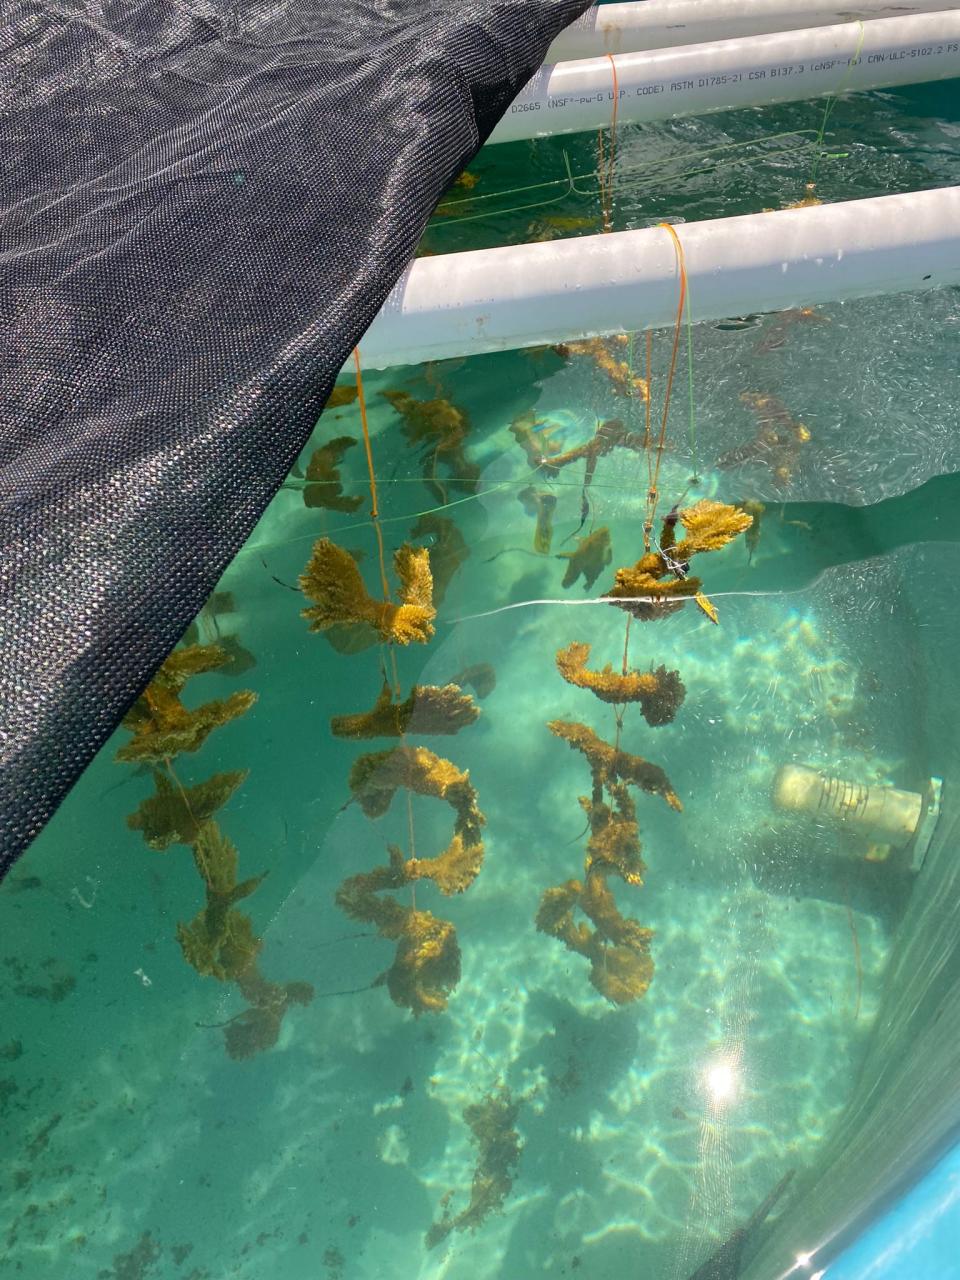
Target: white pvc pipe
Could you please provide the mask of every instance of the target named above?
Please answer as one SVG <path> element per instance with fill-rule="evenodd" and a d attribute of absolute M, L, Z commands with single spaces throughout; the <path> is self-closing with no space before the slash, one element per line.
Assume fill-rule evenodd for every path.
<path fill-rule="evenodd" d="M 552 63 L 618 53 L 637 52 L 857 21 L 909 15 L 960 8 L 960 0 L 852 0 L 848 5 L 839 0 L 640 0 L 636 2 L 594 6 L 561 33 L 550 46 L 543 62 Z"/>
<path fill-rule="evenodd" d="M 890 18 L 724 41 L 715 45 L 699 44 L 677 49 L 594 58 L 543 67 L 527 84 L 490 135 L 490 143 L 607 127 L 612 120 L 614 66 L 619 94 L 617 116 L 619 123 L 654 121 L 674 117 L 960 76 L 960 11 L 950 10 L 904 18 Z"/>
<path fill-rule="evenodd" d="M 674 322 L 678 298 L 678 263 L 673 237 L 664 228 L 655 228 L 423 258 L 410 266 L 359 344 L 363 365 L 378 368 L 666 326 Z M 701 321 L 863 296 L 936 288 L 960 283 L 960 187 L 679 225 L 674 228 L 683 246 L 692 319 Z"/>

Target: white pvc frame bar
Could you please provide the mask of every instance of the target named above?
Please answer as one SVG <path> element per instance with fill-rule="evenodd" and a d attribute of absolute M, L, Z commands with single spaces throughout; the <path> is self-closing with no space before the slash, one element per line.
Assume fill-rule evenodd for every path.
<path fill-rule="evenodd" d="M 640 52 L 742 37 L 889 17 L 898 17 L 960 8 L 960 0 L 852 0 L 848 5 L 839 0 L 640 0 L 636 2 L 594 6 L 563 31 L 551 45 L 543 62 L 550 63 L 619 53 Z"/>
<path fill-rule="evenodd" d="M 617 118 L 620 124 L 650 122 L 670 118 L 948 78 L 960 75 L 960 10 L 947 10 L 904 18 L 889 18 L 672 48 L 657 52 L 616 55 L 545 66 L 528 82 L 491 134 L 490 143 L 602 128 L 612 123 L 615 72 L 617 88 Z"/>
<path fill-rule="evenodd" d="M 363 366 L 378 368 L 669 326 L 675 321 L 680 267 L 671 232 L 655 228 L 423 258 L 410 266 L 359 344 Z M 679 225 L 674 228 L 683 246 L 692 320 L 701 321 L 843 299 L 960 285 L 960 186 L 943 189 Z"/>

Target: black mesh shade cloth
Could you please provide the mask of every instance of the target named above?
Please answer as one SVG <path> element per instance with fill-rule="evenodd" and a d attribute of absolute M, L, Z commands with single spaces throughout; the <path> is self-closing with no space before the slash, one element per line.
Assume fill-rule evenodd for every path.
<path fill-rule="evenodd" d="M 221 0 L 64 0 L 56 5 L 11 0 L 0 19 L 0 875 L 30 842 L 183 632 L 270 500 L 314 426 L 336 375 L 411 257 L 432 208 L 540 62 L 556 33 L 589 6 L 584 0 L 347 0 L 228 4 Z"/>

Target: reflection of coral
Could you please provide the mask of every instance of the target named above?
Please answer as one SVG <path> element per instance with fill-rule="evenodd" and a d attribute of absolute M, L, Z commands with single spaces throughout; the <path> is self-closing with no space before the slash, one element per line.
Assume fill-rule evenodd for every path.
<path fill-rule="evenodd" d="M 595 530 L 585 538 L 579 539 L 575 551 L 559 553 L 559 558 L 567 559 L 568 563 L 562 582 L 562 587 L 569 587 L 575 584 L 582 573 L 584 580 L 584 589 L 589 590 L 605 567 L 612 562 L 612 550 L 609 529 L 605 526 Z"/>
<path fill-rule="evenodd" d="M 478 1227 L 490 1213 L 500 1210 L 511 1189 L 521 1149 L 518 1134 L 515 1128 L 521 1102 L 513 1099 L 508 1089 L 504 1088 L 486 1096 L 481 1102 L 466 1107 L 462 1115 L 472 1132 L 472 1139 L 478 1149 L 477 1161 L 472 1181 L 471 1199 L 468 1207 L 455 1216 L 450 1216 L 445 1207 L 443 1215 L 427 1232 L 425 1244 L 428 1249 L 435 1247 L 453 1231 Z"/>
<path fill-rule="evenodd" d="M 419 518 L 410 535 L 412 539 L 429 539 L 427 546 L 431 574 L 433 581 L 433 603 L 438 606 L 443 600 L 449 584 L 460 567 L 471 554 L 465 540 L 454 521 L 433 513 L 426 513 Z"/>
<path fill-rule="evenodd" d="M 756 415 L 758 426 L 754 439 L 727 452 L 717 460 L 717 466 L 723 470 L 751 462 L 762 464 L 771 471 L 775 485 L 782 489 L 790 484 L 800 457 L 802 446 L 810 441 L 811 433 L 805 424 L 793 418 L 781 401 L 772 395 L 754 392 L 743 392 L 740 398 Z"/>
<path fill-rule="evenodd" d="M 232 1059 L 242 1060 L 273 1047 L 279 1036 L 284 1016 L 292 1004 L 307 1005 L 313 1000 L 314 988 L 310 983 L 296 981 L 282 985 L 266 980 L 253 965 L 238 981 L 242 995 L 250 1002 L 250 1007 L 229 1022 L 224 1031 L 224 1036 L 227 1053 Z"/>
<path fill-rule="evenodd" d="M 514 418 L 510 428 L 511 433 L 523 450 L 531 467 L 538 468 L 562 452 L 561 446 L 551 438 L 551 430 L 548 419 L 539 418 L 533 413 L 528 411 Z"/>
<path fill-rule="evenodd" d="M 432 603 L 432 582 L 427 549 L 402 545 L 394 554 L 395 569 L 401 583 L 400 604 L 375 600 L 369 595 L 354 559 L 349 553 L 322 537 L 315 545 L 309 562 L 300 580 L 301 589 L 316 604 L 302 612 L 314 632 L 342 623 L 366 623 L 373 627 L 383 639 L 405 645 L 413 641 L 425 643 L 433 633 L 432 621 L 436 613 Z"/>
<path fill-rule="evenodd" d="M 590 766 L 595 787 L 609 786 L 617 781 L 629 783 L 646 792 L 660 795 L 671 808 L 681 812 L 682 805 L 663 769 L 640 757 L 618 749 L 605 742 L 588 726 L 578 723 L 556 720 L 548 723 L 548 729 L 584 755 Z"/>
<path fill-rule="evenodd" d="M 441 1011 L 460 976 L 460 952 L 453 926 L 427 913 L 375 896 L 384 890 L 398 889 L 416 880 L 431 879 L 445 896 L 466 891 L 479 872 L 484 852 L 480 833 L 484 821 L 468 774 L 425 748 L 403 745 L 392 750 L 358 757 L 350 774 L 350 788 L 367 817 L 383 816 L 399 788 L 444 800 L 455 810 L 454 835 L 446 849 L 434 859 L 404 858 L 401 851 L 391 846 L 389 864 L 346 879 L 337 894 L 337 904 L 352 918 L 373 923 L 383 936 L 399 943 L 393 965 L 382 977 L 394 1002 L 416 1013 Z"/>
<path fill-rule="evenodd" d="M 563 357 L 580 355 L 589 357 L 600 371 L 608 378 L 618 394 L 637 397 L 645 402 L 649 397 L 649 390 L 645 379 L 634 375 L 628 361 L 622 358 L 622 352 L 629 347 L 629 338 L 625 333 L 607 338 L 596 338 L 557 345 L 553 349 Z"/>
<path fill-rule="evenodd" d="M 752 525 L 752 517 L 741 508 L 709 500 L 702 500 L 693 506 L 678 512 L 675 508 L 664 520 L 658 550 L 645 553 L 632 567 L 617 569 L 614 584 L 605 594 L 618 602 L 618 606 L 642 621 L 658 619 L 681 607 L 684 600 L 692 596 L 712 620 L 716 622 L 716 611 L 701 593 L 702 580 L 688 575 L 688 563 L 693 554 L 719 549 Z M 687 535 L 676 543 L 676 525 L 679 521 Z"/>
<path fill-rule="evenodd" d="M 574 642 L 556 653 L 557 667 L 564 679 L 570 684 L 591 690 L 602 701 L 614 704 L 640 702 L 643 716 L 652 727 L 672 722 L 684 698 L 685 689 L 677 671 L 669 671 L 661 665 L 656 671 L 615 673 L 609 664 L 600 672 L 587 669 L 590 650 L 589 644 Z"/>
<path fill-rule="evenodd" d="M 345 406 L 351 404 L 357 399 L 358 389 L 355 384 L 341 384 L 334 387 L 325 404 L 325 409 L 331 409 Z"/>
<path fill-rule="evenodd" d="M 441 502 L 446 503 L 446 494 L 437 477 L 437 467 L 443 463 L 454 485 L 464 491 L 475 492 L 480 475 L 480 468 L 468 459 L 463 448 L 471 427 L 467 414 L 443 398 L 420 402 L 401 390 L 387 390 L 381 393 L 404 419 L 403 432 L 412 446 L 426 446 L 424 458 L 424 477 L 432 491 L 436 493 Z"/>
<path fill-rule="evenodd" d="M 557 502 L 556 496 L 548 491 L 535 490 L 533 486 L 527 486 L 517 496 L 527 514 L 536 518 L 536 526 L 534 540 L 534 550 L 540 554 L 548 554 L 551 547 L 553 532 L 553 517 Z"/>
<path fill-rule="evenodd" d="M 490 663 L 482 662 L 467 667 L 452 677 L 448 683 L 471 687 L 478 698 L 483 699 L 493 692 L 496 687 L 496 671 Z"/>
<path fill-rule="evenodd" d="M 363 502 L 363 495 L 343 496 L 339 467 L 346 452 L 355 446 L 357 441 L 351 437 L 339 437 L 328 442 L 313 453 L 306 469 L 306 478 L 308 482 L 303 491 L 304 504 L 310 508 L 322 508 L 347 513 L 355 511 Z"/>
<path fill-rule="evenodd" d="M 174 843 L 193 845 L 197 839 L 203 826 L 218 809 L 222 807 L 247 776 L 247 771 L 235 771 L 215 774 L 205 782 L 184 788 L 156 769 L 153 774 L 156 793 L 143 800 L 137 810 L 126 819 L 130 829 L 142 831 L 144 840 L 150 848 L 161 852 Z"/>
<path fill-rule="evenodd" d="M 118 762 L 143 762 L 158 763 L 184 752 L 196 751 L 214 729 L 245 713 L 256 700 L 257 694 L 247 691 L 237 691 L 224 700 L 213 700 L 195 709 L 184 708 L 179 695 L 187 680 L 194 675 L 215 670 L 230 663 L 230 655 L 219 645 L 191 645 L 170 655 L 123 719 L 123 725 L 134 733 L 132 739 L 119 749 L 115 757 Z"/>
<path fill-rule="evenodd" d="M 478 718 L 479 711 L 472 698 L 455 685 L 439 686 L 416 686 L 403 702 L 393 703 L 391 687 L 385 682 L 373 708 L 368 712 L 331 718 L 331 729 L 335 736 L 349 738 L 399 737 L 405 734 L 429 734 L 452 735 Z"/>

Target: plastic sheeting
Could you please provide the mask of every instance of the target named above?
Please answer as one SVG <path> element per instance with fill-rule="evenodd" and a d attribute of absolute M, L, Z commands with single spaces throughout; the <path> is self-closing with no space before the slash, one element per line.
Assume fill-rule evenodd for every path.
<path fill-rule="evenodd" d="M 317 419 L 338 370 L 405 265 L 440 194 L 485 138 L 561 29 L 587 7 L 583 0 L 402 0 L 391 5 L 256 2 L 237 6 L 218 0 L 49 6 L 24 0 L 5 8 L 0 29 L 5 64 L 0 83 L 0 683 L 0 872 L 36 833 L 185 628 L 273 495 Z"/>

